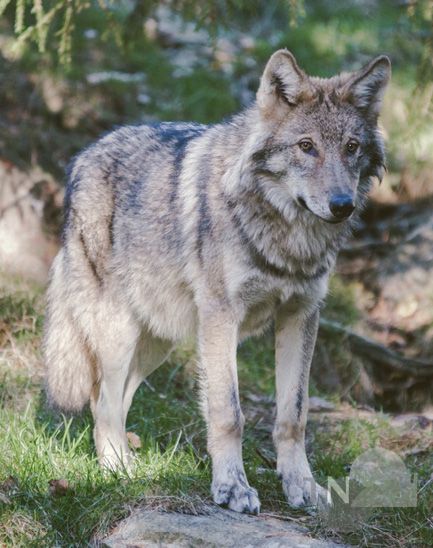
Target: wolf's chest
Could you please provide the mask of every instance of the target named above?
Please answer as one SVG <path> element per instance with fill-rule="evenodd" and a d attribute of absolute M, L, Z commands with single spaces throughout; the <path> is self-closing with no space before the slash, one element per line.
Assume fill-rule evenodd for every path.
<path fill-rule="evenodd" d="M 262 276 L 252 277 L 239 287 L 237 295 L 238 306 L 244 311 L 240 332 L 241 337 L 262 332 L 273 320 L 276 309 L 283 303 L 293 301 L 294 306 L 302 302 L 306 305 L 317 302 L 324 298 L 327 290 L 328 276 L 324 276 L 318 279 L 301 281 L 292 279 L 274 279 L 270 277 L 266 279 Z"/>

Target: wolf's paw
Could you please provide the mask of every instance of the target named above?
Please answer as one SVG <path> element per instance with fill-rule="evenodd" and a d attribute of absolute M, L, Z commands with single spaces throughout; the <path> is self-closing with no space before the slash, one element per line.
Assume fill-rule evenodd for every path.
<path fill-rule="evenodd" d="M 212 485 L 212 491 L 213 499 L 216 504 L 223 505 L 234 511 L 243 513 L 258 514 L 260 510 L 260 502 L 258 496 L 257 491 L 249 486 L 245 477 L 246 476 L 223 482 L 214 481 Z"/>
<path fill-rule="evenodd" d="M 303 477 L 301 474 L 295 474 L 294 473 L 283 476 L 282 481 L 283 489 L 289 505 L 294 508 L 298 508 L 304 506 L 316 506 L 320 504 L 326 504 L 327 498 L 327 492 L 310 476 Z"/>
<path fill-rule="evenodd" d="M 135 463 L 135 459 L 133 455 L 130 451 L 117 452 L 111 449 L 97 456 L 101 467 L 105 472 L 114 473 L 112 472 L 129 475 L 133 471 Z"/>

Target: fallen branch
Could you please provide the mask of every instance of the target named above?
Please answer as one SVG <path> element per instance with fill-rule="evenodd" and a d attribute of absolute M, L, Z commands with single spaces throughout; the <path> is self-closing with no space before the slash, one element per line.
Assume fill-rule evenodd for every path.
<path fill-rule="evenodd" d="M 380 363 L 400 372 L 409 374 L 420 377 L 433 377 L 433 361 L 429 361 L 411 358 L 406 357 L 372 340 L 357 334 L 336 322 L 321 318 L 320 323 L 320 329 L 322 333 L 341 336 L 348 342 L 353 353 L 367 358 L 372 361 Z"/>

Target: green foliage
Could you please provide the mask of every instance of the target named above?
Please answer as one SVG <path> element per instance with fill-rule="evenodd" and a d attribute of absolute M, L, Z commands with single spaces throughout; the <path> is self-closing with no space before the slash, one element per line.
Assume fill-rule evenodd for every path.
<path fill-rule="evenodd" d="M 356 293 L 354 285 L 342 282 L 344 281 L 336 274 L 331 277 L 328 294 L 325 301 L 325 305 L 323 313 L 326 318 L 340 323 L 347 326 L 353 325 L 356 321 L 360 319 L 360 313 L 356 303 Z"/>
<path fill-rule="evenodd" d="M 320 20 L 328 30 L 328 47 L 341 56 L 341 40 L 356 42 L 360 37 L 366 47 L 375 48 L 375 41 L 364 40 L 378 27 L 386 25 L 391 32 L 411 34 L 414 57 L 421 50 L 421 62 L 417 62 L 419 82 L 423 84 L 431 82 L 433 71 L 431 60 L 433 53 L 433 0 L 417 0 L 397 9 L 394 3 L 383 1 L 373 19 L 370 8 L 349 2 L 344 7 L 340 5 L 334 7 L 323 1 L 305 3 L 305 0 L 274 0 L 267 5 L 245 0 L 219 0 L 215 1 L 183 0 L 138 0 L 134 2 L 107 0 L 99 0 L 95 3 L 88 0 L 0 0 L 0 16 L 7 14 L 14 22 L 14 29 L 17 37 L 16 48 L 20 47 L 29 42 L 36 44 L 40 53 L 46 52 L 48 36 L 50 49 L 57 52 L 61 64 L 70 64 L 76 27 L 92 13 L 99 12 L 104 22 L 106 40 L 113 40 L 123 48 L 141 38 L 145 20 L 154 15 L 159 7 L 164 6 L 181 15 L 184 20 L 194 22 L 198 28 L 205 28 L 214 36 L 235 26 L 244 31 L 259 18 L 273 20 L 275 32 L 281 32 L 285 27 L 290 26 L 290 34 L 300 32 L 306 41 L 305 46 L 315 37 L 306 32 L 305 23 L 315 19 Z M 364 37 L 357 32 L 360 18 L 365 19 L 365 9 L 372 19 Z M 336 22 L 339 28 L 336 42 L 332 27 Z M 407 49 L 408 45 L 403 39 L 401 43 L 403 51 Z M 340 21 L 334 17 L 338 14 Z"/>
<path fill-rule="evenodd" d="M 18 0 L 14 2 L 10 0 L 3 0 L 0 4 L 0 17 L 8 9 L 12 11 L 15 3 L 14 28 L 17 37 L 15 48 L 19 49 L 28 41 L 36 43 L 40 54 L 46 51 L 47 40 L 50 32 L 54 36 L 60 61 L 64 64 L 69 64 L 71 60 L 72 34 L 74 27 L 74 16 L 90 6 L 90 2 L 83 0 L 59 0 L 52 2 L 45 2 L 45 9 L 43 0 Z"/>
<path fill-rule="evenodd" d="M 307 72 L 321 76 L 328 76 L 342 69 L 352 70 L 379 53 L 389 53 L 393 64 L 393 79 L 387 94 L 382 118 L 388 137 L 388 166 L 391 171 L 399 171 L 409 163 L 411 171 L 424 168 L 430 164 L 431 137 L 430 130 L 433 119 L 432 11 L 433 0 L 421 0 L 405 5 L 388 1 L 376 3 L 349 2 L 344 5 L 331 3 L 326 0 L 274 0 L 266 3 L 226 0 L 199 2 L 195 0 L 132 2 L 70 0 L 44 1 L 26 0 L 22 2 L 0 0 L 0 7 L 3 11 L 2 31 L 7 38 L 1 49 L 2 53 L 13 45 L 15 67 L 32 75 L 39 88 L 44 86 L 44 80 L 53 76 L 67 90 L 64 107 L 59 115 L 66 130 L 59 135 L 59 120 L 46 113 L 43 125 L 47 139 L 40 139 L 41 127 L 32 123 L 22 126 L 23 139 L 7 139 L 7 146 L 14 163 L 22 158 L 30 147 L 47 148 L 37 153 L 45 167 L 58 176 L 69 158 L 90 139 L 116 124 L 145 119 L 190 119 L 202 122 L 215 122 L 240 108 L 246 97 L 252 98 L 262 69 L 269 56 L 276 48 L 286 47 L 294 51 L 299 62 Z M 144 29 L 151 18 L 173 23 L 175 40 L 182 39 L 182 22 L 192 22 L 204 32 L 203 44 L 165 43 L 164 33 L 153 37 Z M 144 74 L 144 84 L 109 81 L 89 86 L 85 78 L 94 71 L 118 71 Z M 217 60 L 218 38 L 226 39 L 234 45 L 230 70 L 225 70 Z M 0 98 L 19 105 L 30 100 L 18 91 Z M 188 71 L 179 75 L 178 60 L 192 52 L 192 58 Z M 242 35 L 252 38 L 251 45 L 246 50 L 237 43 Z M 140 105 L 137 99 L 141 95 L 148 95 L 149 101 Z M 398 184 L 399 178 L 394 176 L 393 185 Z"/>
<path fill-rule="evenodd" d="M 142 33 L 145 19 L 152 15 L 158 7 L 165 6 L 178 13 L 187 21 L 192 21 L 200 28 L 207 28 L 212 36 L 216 36 L 221 28 L 228 28 L 234 20 L 241 21 L 245 25 L 262 10 L 260 5 L 243 0 L 219 0 L 215 1 L 181 0 L 138 0 L 134 3 L 124 1 L 98 0 L 97 4 L 88 0 L 57 0 L 49 2 L 41 0 L 0 0 L 0 16 L 7 12 L 14 20 L 14 29 L 17 36 L 16 49 L 20 48 L 28 42 L 36 44 L 39 52 L 43 54 L 46 50 L 48 36 L 50 39 L 50 47 L 57 51 L 61 65 L 70 65 L 73 46 L 73 34 L 82 12 L 99 10 L 105 21 L 105 39 L 113 39 L 123 47 L 134 42 Z M 303 0 L 291 0 L 285 1 L 277 0 L 279 4 L 293 24 L 303 13 Z"/>
<path fill-rule="evenodd" d="M 0 485 L 11 477 L 16 482 L 10 490 L 1 489 L 7 498 L 0 522 L 0 543 L 11 546 L 54 546 L 86 546 L 95 532 L 105 533 L 109 524 L 128 514 L 128 506 L 137 504 L 143 497 L 172 496 L 205 495 L 200 487 L 205 485 L 208 479 L 207 465 L 202 465 L 188 444 L 180 441 L 171 443 L 164 435 L 161 440 L 168 443 L 163 450 L 155 440 L 141 451 L 136 474 L 132 477 L 111 473 L 102 473 L 93 454 L 89 422 L 79 421 L 77 425 L 65 419 L 56 426 L 53 418 L 42 420 L 32 405 L 23 415 L 0 411 L 1 422 L 0 431 L 0 466 L 3 471 L 0 476 Z M 68 489 L 60 497 L 50 491 L 50 481 L 61 479 L 68 481 Z"/>
<path fill-rule="evenodd" d="M 242 343 L 239 348 L 238 357 L 239 380 L 241 393 L 250 390 L 254 387 L 254 392 L 268 396 L 274 396 L 275 392 L 274 367 L 274 337 L 273 332 L 269 331 L 259 339 L 261 344 L 257 344 L 257 339 L 249 339 Z"/>

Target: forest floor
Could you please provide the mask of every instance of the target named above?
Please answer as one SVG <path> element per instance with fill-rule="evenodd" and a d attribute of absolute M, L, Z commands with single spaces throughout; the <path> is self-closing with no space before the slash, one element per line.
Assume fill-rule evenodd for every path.
<path fill-rule="evenodd" d="M 43 374 L 40 356 L 40 341 L 43 318 L 43 294 L 40 287 L 2 275 L 0 283 L 0 492 L 0 543 L 9 546 L 34 546 L 49 545 L 82 546 L 105 536 L 117 522 L 137 507 L 160 508 L 195 514 L 210 503 L 210 464 L 205 448 L 205 427 L 198 410 L 196 388 L 191 370 L 191 351 L 179 350 L 141 386 L 135 398 L 128 419 L 127 428 L 137 459 L 133 474 L 103 474 L 97 466 L 92 439 L 91 417 L 88 411 L 73 419 L 52 412 L 46 405 L 43 392 Z M 272 336 L 268 335 L 259 340 L 251 340 L 241 346 L 238 358 L 242 406 L 247 419 L 244 446 L 244 456 L 247 475 L 260 494 L 263 513 L 307 527 L 315 536 L 365 546 L 427 546 L 433 543 L 432 511 L 433 507 L 433 415 L 428 413 L 389 414 L 335 399 L 324 401 L 313 387 L 307 438 L 308 453 L 316 479 L 326 486 L 328 477 L 339 479 L 346 476 L 356 458 L 370 448 L 380 448 L 394 452 L 404 460 L 409 476 L 416 474 L 416 507 L 373 508 L 369 515 L 336 527 L 312 509 L 294 510 L 286 505 L 280 483 L 275 473 L 275 453 L 271 441 L 274 401 Z"/>

